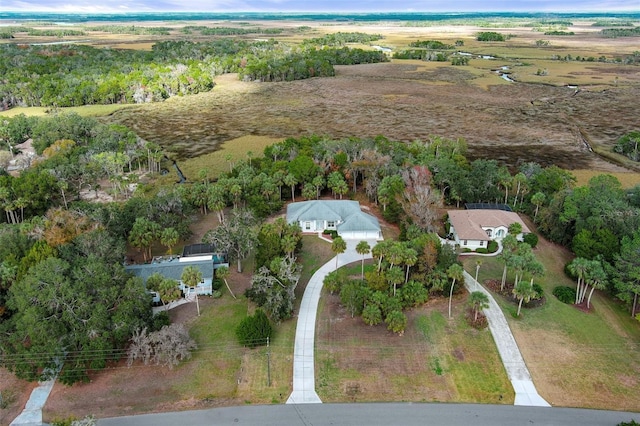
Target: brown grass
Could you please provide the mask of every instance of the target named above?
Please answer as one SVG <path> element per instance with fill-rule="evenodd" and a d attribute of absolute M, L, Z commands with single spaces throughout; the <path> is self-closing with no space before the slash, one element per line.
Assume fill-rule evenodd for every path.
<path fill-rule="evenodd" d="M 464 306 L 465 295 L 456 296 L 454 320 L 446 320 L 447 303 L 445 298 L 435 298 L 424 306 L 407 311 L 409 321 L 405 332 L 401 337 L 388 331 L 384 324 L 372 327 L 364 324 L 360 317 L 351 318 L 340 303 L 337 295 L 324 294 L 321 300 L 316 341 L 316 387 L 320 397 L 325 402 L 355 401 L 360 402 L 385 401 L 505 403 L 513 403 L 513 391 L 502 366 L 490 333 L 487 329 L 479 331 L 468 327 L 464 319 Z"/>
<path fill-rule="evenodd" d="M 623 188 L 628 189 L 635 187 L 636 185 L 640 184 L 640 173 L 634 172 L 610 172 L 607 174 L 610 174 L 617 178 L 621 183 Z M 576 186 L 583 186 L 587 185 L 590 179 L 595 176 L 601 174 L 600 172 L 593 170 L 572 170 L 571 172 L 576 178 Z"/>
<path fill-rule="evenodd" d="M 605 91 L 584 89 L 576 95 L 569 88 L 516 83 L 508 84 L 490 70 L 411 61 L 395 61 L 391 63 L 338 67 L 336 78 L 322 78 L 280 83 L 252 83 L 236 81 L 233 75 L 221 76 L 214 91 L 187 98 L 177 98 L 164 103 L 132 107 L 112 114 L 109 119 L 129 126 L 146 139 L 158 142 L 174 157 L 180 160 L 189 159 L 213 152 L 224 142 L 248 135 L 267 137 L 276 140 L 313 134 L 326 135 L 333 138 L 386 136 L 401 141 L 427 140 L 434 135 L 467 139 L 471 158 L 494 158 L 513 166 L 529 160 L 546 165 L 555 164 L 568 169 L 590 169 L 602 171 L 626 171 L 589 151 L 583 140 L 583 136 L 593 145 L 609 149 L 621 135 L 638 126 L 631 106 L 640 94 L 640 87 L 613 87 Z"/>
<path fill-rule="evenodd" d="M 31 392 L 37 385 L 37 383 L 28 382 L 16 378 L 15 375 L 4 368 L 0 368 L 0 392 L 2 396 L 2 406 L 0 406 L 0 425 L 9 425 L 22 411 L 29 397 Z"/>

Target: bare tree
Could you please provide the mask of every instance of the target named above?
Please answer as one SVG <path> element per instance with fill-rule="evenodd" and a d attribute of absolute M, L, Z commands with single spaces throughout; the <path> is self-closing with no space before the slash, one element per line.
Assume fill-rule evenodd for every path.
<path fill-rule="evenodd" d="M 156 332 L 148 333 L 146 328 L 135 331 L 131 339 L 131 344 L 128 351 L 128 365 L 131 366 L 134 361 L 138 359 L 142 360 L 146 366 L 151 363 L 158 365 L 168 366 L 170 369 L 177 365 L 183 360 L 191 358 L 191 351 L 197 348 L 195 341 L 190 337 L 186 328 L 181 324 L 171 324 Z"/>
<path fill-rule="evenodd" d="M 406 214 L 411 217 L 414 223 L 421 228 L 429 232 L 434 232 L 435 228 L 434 224 L 438 216 L 438 208 L 441 208 L 443 204 L 443 198 L 441 193 L 431 185 L 432 176 L 427 167 L 421 166 L 416 166 L 403 172 L 402 176 L 405 183 L 405 189 L 402 194 L 400 201 Z"/>

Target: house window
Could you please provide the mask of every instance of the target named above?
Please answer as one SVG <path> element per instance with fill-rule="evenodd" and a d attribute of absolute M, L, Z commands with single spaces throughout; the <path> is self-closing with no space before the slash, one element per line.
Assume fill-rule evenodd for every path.
<path fill-rule="evenodd" d="M 305 227 L 304 227 L 307 231 L 311 230 L 311 223 L 310 221 L 306 221 L 305 223 Z"/>
<path fill-rule="evenodd" d="M 491 238 L 492 236 L 492 229 L 487 229 L 485 230 L 488 237 Z"/>
<path fill-rule="evenodd" d="M 504 234 L 504 230 L 503 229 L 499 229 L 497 232 L 497 237 L 503 237 Z"/>
<path fill-rule="evenodd" d="M 482 247 L 484 246 L 484 241 L 481 240 L 479 244 L 481 248 Z"/>
<path fill-rule="evenodd" d="M 464 240 L 463 243 L 464 246 L 467 246 L 467 240 Z"/>
<path fill-rule="evenodd" d="M 335 229 L 335 221 L 327 221 L 327 228 L 330 229 Z"/>

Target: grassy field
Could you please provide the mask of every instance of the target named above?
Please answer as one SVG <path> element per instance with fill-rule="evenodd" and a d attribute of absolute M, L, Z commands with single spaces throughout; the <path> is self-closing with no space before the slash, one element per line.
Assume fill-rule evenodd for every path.
<path fill-rule="evenodd" d="M 623 188 L 628 189 L 632 188 L 639 184 L 640 184 L 640 173 L 636 172 L 611 172 L 610 174 L 617 178 L 620 182 Z M 594 170 L 571 170 L 571 172 L 576 178 L 576 186 L 583 186 L 587 185 L 590 179 L 595 176 L 602 173 Z"/>
<path fill-rule="evenodd" d="M 572 259 L 568 250 L 542 240 L 535 250 L 537 258 L 545 265 L 546 275 L 538 281 L 545 289 L 546 303 L 540 308 L 524 309 L 520 318 L 513 318 L 517 307 L 500 296 L 495 297 L 504 310 L 539 393 L 552 405 L 638 411 L 640 407 L 640 395 L 637 391 L 640 380 L 640 327 L 621 306 L 602 293 L 595 293 L 591 311 L 585 312 L 560 302 L 552 294 L 553 287 L 560 285 L 576 285 L 562 273 L 564 264 Z M 483 258 L 479 280 L 500 279 L 503 266 L 494 258 Z M 475 258 L 465 257 L 466 270 L 473 272 L 475 268 Z"/>
<path fill-rule="evenodd" d="M 125 104 L 113 104 L 109 105 L 89 105 L 74 107 L 57 108 L 56 111 L 64 113 L 74 112 L 82 116 L 93 117 L 105 116 L 113 113 L 113 112 L 132 106 Z M 52 113 L 51 108 L 45 107 L 16 107 L 5 111 L 0 111 L 0 117 L 8 117 L 10 118 L 20 114 L 23 114 L 27 116 L 42 116 Z"/>
<path fill-rule="evenodd" d="M 372 327 L 365 325 L 360 318 L 351 318 L 339 303 L 338 296 L 325 293 L 321 300 L 316 341 L 316 389 L 323 402 L 357 401 L 361 402 L 384 401 L 501 403 L 512 404 L 514 396 L 491 335 L 487 329 L 478 331 L 469 327 L 464 318 L 463 296 L 457 299 L 454 320 L 446 319 L 446 299 L 435 299 L 407 313 L 409 321 L 403 337 L 387 331 L 384 324 Z"/>

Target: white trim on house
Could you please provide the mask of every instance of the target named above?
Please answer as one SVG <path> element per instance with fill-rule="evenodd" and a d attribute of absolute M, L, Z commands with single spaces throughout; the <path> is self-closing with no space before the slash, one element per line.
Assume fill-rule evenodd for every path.
<path fill-rule="evenodd" d="M 508 234 L 508 227 L 515 222 L 520 223 L 522 227 L 523 232 L 516 236 L 517 240 L 522 241 L 525 234 L 530 233 L 530 230 L 517 213 L 500 210 L 482 209 L 472 210 L 452 210 L 448 211 L 450 227 L 450 232 L 457 245 L 464 249 L 469 249 L 474 251 L 480 248 L 486 248 L 489 242 L 493 240 L 500 241 Z"/>
<path fill-rule="evenodd" d="M 358 202 L 350 200 L 311 200 L 302 202 L 290 203 L 287 207 L 287 223 L 298 223 L 303 232 L 314 233 L 321 232 L 325 230 L 336 230 L 343 239 L 369 239 L 382 240 L 382 233 L 378 220 L 373 216 L 362 211 Z"/>

